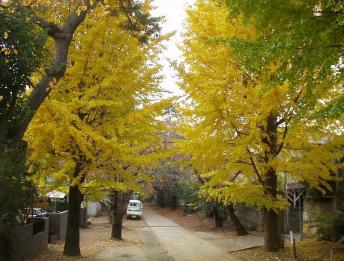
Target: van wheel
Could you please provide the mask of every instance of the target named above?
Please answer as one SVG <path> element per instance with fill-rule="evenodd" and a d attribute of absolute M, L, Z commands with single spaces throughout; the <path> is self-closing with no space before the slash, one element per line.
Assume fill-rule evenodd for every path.
<path fill-rule="evenodd" d="M 130 216 L 125 217 L 128 219 L 126 220 L 130 220 L 131 219 Z"/>

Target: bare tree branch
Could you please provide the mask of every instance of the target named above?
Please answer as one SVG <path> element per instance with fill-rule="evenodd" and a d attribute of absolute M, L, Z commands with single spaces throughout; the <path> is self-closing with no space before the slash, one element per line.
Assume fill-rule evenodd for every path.
<path fill-rule="evenodd" d="M 91 7 L 89 0 L 85 0 L 84 4 L 87 8 L 79 11 L 80 6 L 72 13 L 70 14 L 61 28 L 36 16 L 31 17 L 35 23 L 39 24 L 41 27 L 46 29 L 51 37 L 55 40 L 55 48 L 56 46 L 55 56 L 49 69 L 41 80 L 36 86 L 30 94 L 24 107 L 25 109 L 25 115 L 24 119 L 13 131 L 12 135 L 19 140 L 22 139 L 34 115 L 38 109 L 50 92 L 52 83 L 57 83 L 64 75 L 67 68 L 67 60 L 72 39 L 76 30 L 85 19 L 88 12 Z"/>
<path fill-rule="evenodd" d="M 32 15 L 31 18 L 33 21 L 35 23 L 42 28 L 47 31 L 48 35 L 55 39 L 55 35 L 58 33 L 62 33 L 61 27 L 60 29 L 56 24 L 47 21 L 41 18 L 36 16 L 37 15 Z"/>
<path fill-rule="evenodd" d="M 251 163 L 256 175 L 257 175 L 259 182 L 263 185 L 264 183 L 262 178 L 257 167 L 252 154 L 248 148 L 247 149 L 248 154 L 249 152 L 250 158 Z"/>

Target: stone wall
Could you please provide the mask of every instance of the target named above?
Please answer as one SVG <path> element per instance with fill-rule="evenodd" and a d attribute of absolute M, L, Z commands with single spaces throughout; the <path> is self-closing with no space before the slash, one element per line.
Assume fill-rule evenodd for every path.
<path fill-rule="evenodd" d="M 235 212 L 239 219 L 245 227 L 249 230 L 256 230 L 263 231 L 263 215 L 261 210 L 252 207 L 238 206 L 235 208 Z M 283 232 L 284 222 L 283 212 L 280 212 L 278 217 L 279 227 L 281 232 Z"/>
<path fill-rule="evenodd" d="M 304 226 L 304 231 L 307 236 L 312 236 L 316 235 L 317 231 L 317 224 L 316 220 L 319 215 L 321 214 L 330 213 L 336 211 L 336 203 L 335 201 L 329 202 L 322 202 L 304 200 L 304 210 L 303 214 Z"/>
<path fill-rule="evenodd" d="M 309 201 L 305 200 L 304 203 L 304 210 L 303 217 L 305 222 L 312 222 L 321 214 L 327 213 L 328 212 L 332 212 L 336 210 L 334 201 L 330 202 L 323 202 Z"/>
<path fill-rule="evenodd" d="M 33 223 L 22 225 L 17 227 L 13 236 L 13 241 L 14 239 L 16 249 L 16 253 L 18 256 L 18 260 L 25 260 L 30 257 L 32 257 L 44 250 L 47 249 L 48 245 L 49 222 L 49 218 L 43 218 L 45 222 L 44 225 L 44 231 L 38 233 L 33 236 Z"/>
<path fill-rule="evenodd" d="M 239 206 L 235 208 L 235 212 L 238 217 L 244 226 L 248 228 L 249 229 L 256 229 L 261 230 L 263 226 L 263 223 L 261 211 L 258 210 L 254 208 L 241 206 Z"/>
<path fill-rule="evenodd" d="M 58 240 L 65 240 L 66 235 L 67 223 L 68 215 L 68 211 L 63 211 L 65 212 L 55 213 L 48 213 L 48 217 L 50 218 L 50 223 L 49 232 L 50 234 L 54 234 L 57 233 L 58 235 Z"/>

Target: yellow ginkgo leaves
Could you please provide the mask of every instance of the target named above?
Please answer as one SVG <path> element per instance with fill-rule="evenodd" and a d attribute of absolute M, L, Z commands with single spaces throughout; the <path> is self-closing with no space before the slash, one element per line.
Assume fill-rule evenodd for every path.
<path fill-rule="evenodd" d="M 38 167 L 33 169 L 38 180 L 45 181 L 50 177 L 51 182 L 37 182 L 42 186 L 51 188 L 78 185 L 80 189 L 97 197 L 104 194 L 98 192 L 105 189 L 118 188 L 130 190 L 138 190 L 140 182 L 146 181 L 142 165 L 147 165 L 151 157 L 145 151 L 159 141 L 155 134 L 159 125 L 157 117 L 164 104 L 152 104 L 149 98 L 160 92 L 159 83 L 161 79 L 157 62 L 157 55 L 162 48 L 161 43 L 164 37 L 154 39 L 155 45 L 143 44 L 122 28 L 123 16 L 102 16 L 98 15 L 100 11 L 96 8 L 86 19 L 74 37 L 74 45 L 69 54 L 70 63 L 65 76 L 59 82 L 53 81 L 54 86 L 49 97 L 42 106 L 35 117 L 26 136 L 29 143 L 31 164 Z"/>
<path fill-rule="evenodd" d="M 244 25 L 240 18 L 230 19 L 227 7 L 212 1 L 198 0 L 188 12 L 187 29 L 182 47 L 185 62 L 178 67 L 180 78 L 180 85 L 189 99 L 188 105 L 182 106 L 185 122 L 181 129 L 184 138 L 179 144 L 178 151 L 191 156 L 190 164 L 207 181 L 201 192 L 202 196 L 227 204 L 234 203 L 243 203 L 261 208 L 280 209 L 287 207 L 286 200 L 277 193 L 284 189 L 281 185 L 285 174 L 293 182 L 306 182 L 311 186 L 324 190 L 332 178 L 331 174 L 343 165 L 338 163 L 341 152 L 341 132 L 339 123 L 314 119 L 307 110 L 305 86 L 301 84 L 296 86 L 287 81 L 274 83 L 270 80 L 279 72 L 278 60 L 258 74 L 247 70 L 235 53 L 235 49 L 226 44 L 228 40 L 237 39 L 249 40 L 254 38 L 255 33 L 253 29 Z"/>

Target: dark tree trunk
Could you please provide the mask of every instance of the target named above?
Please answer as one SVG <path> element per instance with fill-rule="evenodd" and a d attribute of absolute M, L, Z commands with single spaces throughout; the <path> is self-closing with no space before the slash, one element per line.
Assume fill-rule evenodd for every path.
<path fill-rule="evenodd" d="M 278 213 L 273 210 L 269 209 L 264 209 L 264 229 L 265 251 L 276 252 L 283 247 L 281 235 L 281 231 L 279 225 Z M 277 178 L 276 171 L 271 168 L 268 172 L 266 176 L 266 187 L 265 189 L 267 194 L 273 196 L 271 197 L 276 198 L 277 192 Z"/>
<path fill-rule="evenodd" d="M 40 81 L 33 89 L 29 95 L 24 108 L 22 120 L 17 122 L 11 131 L 11 137 L 20 140 L 22 139 L 30 123 L 38 109 L 50 92 L 51 90 L 50 84 L 53 82 L 58 82 L 64 75 L 67 67 L 67 63 L 70 45 L 75 31 L 85 19 L 88 12 L 91 7 L 87 1 L 86 2 L 88 9 L 81 11 L 79 15 L 75 12 L 70 14 L 67 18 L 64 24 L 60 27 L 39 17 L 32 16 L 33 21 L 39 26 L 43 28 L 55 42 L 56 49 L 54 59 L 53 59 L 49 69 Z"/>
<path fill-rule="evenodd" d="M 118 240 L 122 240 L 122 219 L 120 220 L 114 220 L 113 224 L 112 225 L 112 232 L 111 237 L 114 239 Z"/>
<path fill-rule="evenodd" d="M 246 229 L 242 224 L 239 219 L 236 215 L 235 212 L 233 205 L 228 205 L 230 206 L 227 206 L 228 213 L 236 229 L 237 235 L 247 235 L 248 233 Z"/>
<path fill-rule="evenodd" d="M 131 192 L 114 191 L 111 195 L 111 200 L 112 220 L 112 230 L 111 237 L 114 239 L 118 240 L 122 240 L 122 221 L 125 214 L 126 213 L 127 205 L 129 201 L 131 196 Z"/>
<path fill-rule="evenodd" d="M 278 213 L 272 210 L 264 209 L 264 234 L 265 246 L 265 250 L 271 252 L 278 252 L 283 246 L 282 240 L 281 237 L 281 232 L 279 226 L 278 217 Z"/>
<path fill-rule="evenodd" d="M 174 196 L 173 194 L 171 207 L 174 211 L 177 207 L 177 196 L 175 195 Z"/>
<path fill-rule="evenodd" d="M 121 192 L 115 191 L 114 190 L 113 198 L 112 225 L 112 231 L 111 236 L 113 239 L 122 240 L 122 218 L 123 218 L 120 214 L 120 196 Z"/>
<path fill-rule="evenodd" d="M 264 209 L 264 232 L 265 250 L 271 252 L 276 252 L 283 247 L 283 244 L 281 235 L 281 231 L 279 227 L 278 213 L 270 209 Z M 272 112 L 267 119 L 267 130 L 268 138 L 264 138 L 263 141 L 265 143 L 269 146 L 269 151 L 266 151 L 265 158 L 265 162 L 268 163 L 273 159 L 277 157 L 279 152 L 279 149 L 277 137 L 277 116 Z M 265 195 L 270 197 L 274 200 L 276 200 L 277 194 L 277 175 L 276 170 L 272 167 L 268 167 L 265 177 L 264 191 Z"/>
<path fill-rule="evenodd" d="M 214 210 L 214 218 L 216 227 L 223 227 L 223 219 L 215 207 Z"/>
<path fill-rule="evenodd" d="M 78 185 L 69 187 L 69 192 L 68 215 L 66 237 L 64 248 L 64 255 L 69 256 L 81 256 L 79 242 L 80 244 L 80 233 L 79 229 L 80 223 L 80 208 L 82 199 L 82 195 Z"/>

